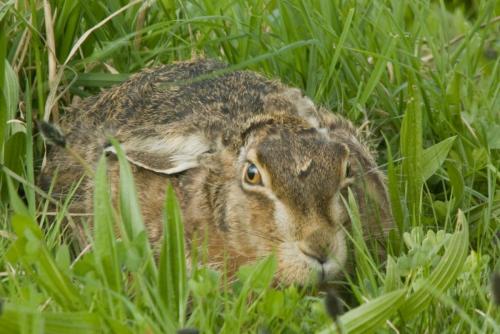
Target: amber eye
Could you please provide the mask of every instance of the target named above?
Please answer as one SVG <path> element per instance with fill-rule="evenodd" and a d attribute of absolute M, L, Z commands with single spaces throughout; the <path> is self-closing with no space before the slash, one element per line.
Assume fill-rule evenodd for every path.
<path fill-rule="evenodd" d="M 250 163 L 249 163 L 246 168 L 244 175 L 244 179 L 246 183 L 253 185 L 257 185 L 261 184 L 261 175 L 258 169 L 254 164 Z"/>

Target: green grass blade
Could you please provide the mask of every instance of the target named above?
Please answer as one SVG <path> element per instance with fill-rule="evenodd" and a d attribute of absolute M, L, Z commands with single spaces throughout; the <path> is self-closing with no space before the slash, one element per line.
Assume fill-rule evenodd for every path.
<path fill-rule="evenodd" d="M 182 221 L 180 217 L 180 209 L 172 186 L 169 184 L 167 191 L 165 210 L 164 229 L 164 238 L 160 255 L 159 274 L 159 288 L 163 302 L 166 306 L 170 316 L 182 327 L 185 320 L 187 300 L 187 285 L 186 262 L 184 251 L 184 231 Z"/>
<path fill-rule="evenodd" d="M 82 300 L 77 288 L 67 274 L 67 270 L 62 270 L 58 267 L 43 240 L 43 233 L 37 224 L 30 217 L 23 215 L 17 214 L 12 217 L 12 225 L 17 236 L 16 241 L 11 245 L 5 257 L 14 264 L 18 262 L 22 264 L 24 268 L 51 296 L 57 303 L 69 310 L 76 310 L 80 308 L 82 304 Z"/>
<path fill-rule="evenodd" d="M 436 173 L 439 168 L 444 162 L 457 136 L 453 136 L 442 141 L 426 149 L 422 153 L 422 167 L 423 181 L 426 181 L 430 177 Z"/>
<path fill-rule="evenodd" d="M 17 187 L 14 186 L 13 182 L 10 178 L 6 178 L 8 189 L 9 200 L 10 202 L 11 207 L 16 214 L 18 214 L 30 217 L 29 212 L 26 206 L 19 196 L 17 192 Z M 38 228 L 34 228 L 34 230 L 40 231 L 35 233 L 41 233 L 41 232 Z"/>
<path fill-rule="evenodd" d="M 388 55 L 392 53 L 394 48 L 396 44 L 397 38 L 395 37 L 391 37 L 388 42 L 383 53 L 377 61 L 374 69 L 367 81 L 365 86 L 358 101 L 361 106 L 364 106 L 366 102 L 376 87 L 379 83 L 383 72 L 386 67 Z"/>
<path fill-rule="evenodd" d="M 120 265 L 118 261 L 116 239 L 114 232 L 115 222 L 107 178 L 106 163 L 106 159 L 102 155 L 97 167 L 95 177 L 94 200 L 93 210 L 94 209 L 93 227 L 94 237 L 93 247 L 97 265 L 106 287 L 116 292 L 121 292 L 121 282 Z M 111 304 L 109 309 L 114 310 L 117 309 Z M 112 299 L 109 299 L 110 303 L 114 303 Z"/>
<path fill-rule="evenodd" d="M 116 151 L 119 163 L 120 169 L 120 215 L 122 219 L 125 235 L 123 235 L 124 239 L 129 243 L 137 241 L 136 247 L 137 246 L 141 256 L 144 256 L 147 263 L 152 261 L 152 252 L 146 237 L 146 232 L 142 217 L 132 172 L 124 153 L 119 144 L 113 139 L 111 141 Z M 150 265 L 147 266 L 152 269 Z"/>
<path fill-rule="evenodd" d="M 5 80 L 3 90 L 6 106 L 7 116 L 7 120 L 11 120 L 15 119 L 15 117 L 19 101 L 19 84 L 17 75 L 14 72 L 9 62 L 5 59 Z"/>
<path fill-rule="evenodd" d="M 26 107 L 26 138 L 25 159 L 26 179 L 29 184 L 34 185 L 35 183 L 34 153 L 33 132 L 33 119 L 32 117 L 31 92 L 30 84 L 27 80 L 25 83 L 25 97 L 24 99 Z M 36 212 L 36 203 L 35 190 L 31 187 L 24 185 L 23 189 L 26 195 L 28 206 L 29 211 L 31 216 L 35 216 Z"/>
<path fill-rule="evenodd" d="M 354 250 L 354 255 L 356 266 L 356 271 L 359 277 L 366 281 L 370 282 L 373 287 L 377 286 L 377 281 L 376 277 L 380 275 L 375 261 L 371 253 L 367 244 L 367 240 L 365 240 L 365 233 L 358 205 L 353 193 L 349 188 L 348 195 L 348 201 L 344 201 L 352 226 L 351 228 L 352 232 L 351 234 L 347 233 L 353 244 Z"/>
<path fill-rule="evenodd" d="M 7 38 L 6 30 L 7 25 L 6 21 L 3 17 L 0 21 L 0 31 L 2 31 L 2 34 L 0 34 L 0 163 L 3 163 L 3 147 L 6 137 L 7 131 L 8 110 L 6 90 L 6 84 L 5 80 L 7 68 L 6 67 L 7 61 L 6 56 L 7 42 Z"/>
<path fill-rule="evenodd" d="M 4 165 L 18 175 L 23 175 L 23 158 L 25 157 L 26 143 L 27 139 L 26 137 L 26 133 L 19 131 L 9 137 L 4 146 Z M 18 183 L 9 178 L 16 190 L 18 187 Z M 6 188 L 2 190 L 5 192 Z"/>
<path fill-rule="evenodd" d="M 403 157 L 402 168 L 405 183 L 406 183 L 408 195 L 408 207 L 412 220 L 412 225 L 418 224 L 420 217 L 419 213 L 421 205 L 421 192 L 423 183 L 422 164 L 422 115 L 419 95 L 416 86 L 415 78 L 409 81 L 408 90 L 408 97 L 410 100 L 408 103 L 408 108 L 404 116 L 401 131 L 401 152 Z"/>
<path fill-rule="evenodd" d="M 78 75 L 75 84 L 76 86 L 95 87 L 99 88 L 112 86 L 120 83 L 124 81 L 130 77 L 130 75 L 122 73 L 118 74 L 100 73 L 83 73 Z"/>
<path fill-rule="evenodd" d="M 327 83 L 331 82 L 335 73 L 337 64 L 343 48 L 347 37 L 349 33 L 351 25 L 355 10 L 351 8 L 348 13 L 340 36 L 338 42 L 335 46 L 335 51 L 332 58 L 328 71 L 326 78 L 322 81 L 318 89 L 318 92 L 323 92 Z"/>
<path fill-rule="evenodd" d="M 400 180 L 397 176 L 396 169 L 393 158 L 392 150 L 388 141 L 384 136 L 387 148 L 387 185 L 391 206 L 392 212 L 400 237 L 404 230 L 404 223 L 405 223 L 403 211 L 403 206 L 401 202 L 402 197 L 400 191 Z"/>

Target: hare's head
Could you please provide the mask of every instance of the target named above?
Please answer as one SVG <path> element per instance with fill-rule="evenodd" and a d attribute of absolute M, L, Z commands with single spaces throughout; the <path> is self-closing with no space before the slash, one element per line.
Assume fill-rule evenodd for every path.
<path fill-rule="evenodd" d="M 331 140 L 325 133 L 314 128 L 305 128 L 299 125 L 295 127 L 272 124 L 253 131 L 240 153 L 236 170 L 239 172 L 238 188 L 234 187 L 235 196 L 229 199 L 227 204 L 229 210 L 246 219 L 235 223 L 235 230 L 245 229 L 247 235 L 242 238 L 237 234 L 239 244 L 245 242 L 250 244 L 256 257 L 264 256 L 272 252 L 276 254 L 278 261 L 278 276 L 281 281 L 289 283 L 294 282 L 302 284 L 313 281 L 329 279 L 343 270 L 347 257 L 345 229 L 348 225 L 349 218 L 341 197 L 353 181 L 350 164 L 350 150 L 346 144 Z"/>
<path fill-rule="evenodd" d="M 232 166 L 225 169 L 227 179 L 231 179 L 231 187 L 225 189 L 229 195 L 225 199 L 225 228 L 228 232 L 226 240 L 239 253 L 237 258 L 259 258 L 274 252 L 278 260 L 278 278 L 281 282 L 305 284 L 328 280 L 345 271 L 348 254 L 347 248 L 350 219 L 345 203 L 350 186 L 359 201 L 364 201 L 358 205 L 362 211 L 362 224 L 373 226 L 366 231 L 379 234 L 390 219 L 384 184 L 371 158 L 362 155 L 366 153 L 364 148 L 355 138 L 337 137 L 327 129 L 309 127 L 278 116 L 271 121 L 260 119 L 251 125 L 252 129 Z"/>
<path fill-rule="evenodd" d="M 230 266 L 250 262 L 274 253 L 278 261 L 277 279 L 284 283 L 310 284 L 331 279 L 344 271 L 348 256 L 348 238 L 350 218 L 345 204 L 350 187 L 357 200 L 366 233 L 380 233 L 390 222 L 390 212 L 383 177 L 366 147 L 359 141 L 350 123 L 331 114 L 318 112 L 307 98 L 298 97 L 293 94 L 282 93 L 267 97 L 263 105 L 264 111 L 229 129 L 219 138 L 208 138 L 209 134 L 190 131 L 172 132 L 161 138 L 133 141 L 122 144 L 130 161 L 155 172 L 170 175 L 180 173 L 182 197 L 181 203 L 188 243 L 198 235 L 198 246 L 207 240 L 209 265 L 221 265 L 225 262 Z"/>

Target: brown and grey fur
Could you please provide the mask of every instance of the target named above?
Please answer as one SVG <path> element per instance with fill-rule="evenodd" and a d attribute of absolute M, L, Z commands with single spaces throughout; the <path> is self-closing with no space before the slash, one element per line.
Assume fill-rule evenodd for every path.
<path fill-rule="evenodd" d="M 278 281 L 305 284 L 312 281 L 332 279 L 344 270 L 348 258 L 346 232 L 349 226 L 349 218 L 341 198 L 350 186 L 357 198 L 366 234 L 378 236 L 391 225 L 390 211 L 384 180 L 370 152 L 349 121 L 317 107 L 298 90 L 248 71 L 226 72 L 223 64 L 207 59 L 168 65 L 142 71 L 122 84 L 82 101 L 68 110 L 66 119 L 60 124 L 67 135 L 67 142 L 89 162 L 95 164 L 103 152 L 108 152 L 111 180 L 116 195 L 118 168 L 108 141 L 109 136 L 116 138 L 132 164 L 141 206 L 151 241 L 157 245 L 162 237 L 162 210 L 167 179 L 172 181 L 180 201 L 188 247 L 195 238 L 201 240 L 208 236 L 209 263 L 216 267 L 222 265 L 226 258 L 231 268 L 253 261 L 274 252 L 278 260 Z M 39 180 L 46 188 L 52 181 L 52 172 L 59 170 L 53 194 L 64 197 L 68 188 L 83 175 L 83 168 L 61 149 L 53 146 Z M 92 178 L 86 177 L 78 190 L 72 208 L 76 212 L 91 212 Z M 263 185 L 251 185 L 244 182 L 243 174 L 248 162 L 254 163 L 261 173 Z M 351 175 L 345 175 L 349 163 Z"/>

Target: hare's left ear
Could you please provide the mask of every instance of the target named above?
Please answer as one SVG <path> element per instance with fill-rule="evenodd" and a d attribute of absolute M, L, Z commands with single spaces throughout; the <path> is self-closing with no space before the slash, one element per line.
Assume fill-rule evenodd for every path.
<path fill-rule="evenodd" d="M 170 134 L 164 137 L 155 136 L 143 138 L 130 138 L 120 141 L 120 145 L 125 154 L 128 161 L 137 166 L 158 173 L 169 175 L 179 173 L 199 166 L 199 157 L 210 150 L 209 144 L 205 137 L 195 134 L 186 135 L 182 134 Z M 115 148 L 112 145 L 105 147 L 104 152 L 116 154 Z"/>
<path fill-rule="evenodd" d="M 382 172 L 378 171 L 376 166 L 372 166 L 371 170 L 367 170 L 361 171 L 362 178 L 356 186 L 355 185 L 361 214 L 365 221 L 369 222 L 369 229 L 370 229 L 377 234 L 381 232 L 384 234 L 393 226 L 393 220 L 391 206 L 386 185 L 385 178 Z"/>
<path fill-rule="evenodd" d="M 320 121 L 320 130 L 325 132 L 331 139 L 337 142 L 344 143 L 349 148 L 351 159 L 351 166 L 355 171 L 355 179 L 353 188 L 363 219 L 371 229 L 386 232 L 393 224 L 392 212 L 384 175 L 379 169 L 373 157 L 372 153 L 368 150 L 367 146 L 360 141 L 358 132 L 350 121 L 337 114 L 333 114 L 323 110 Z"/>

